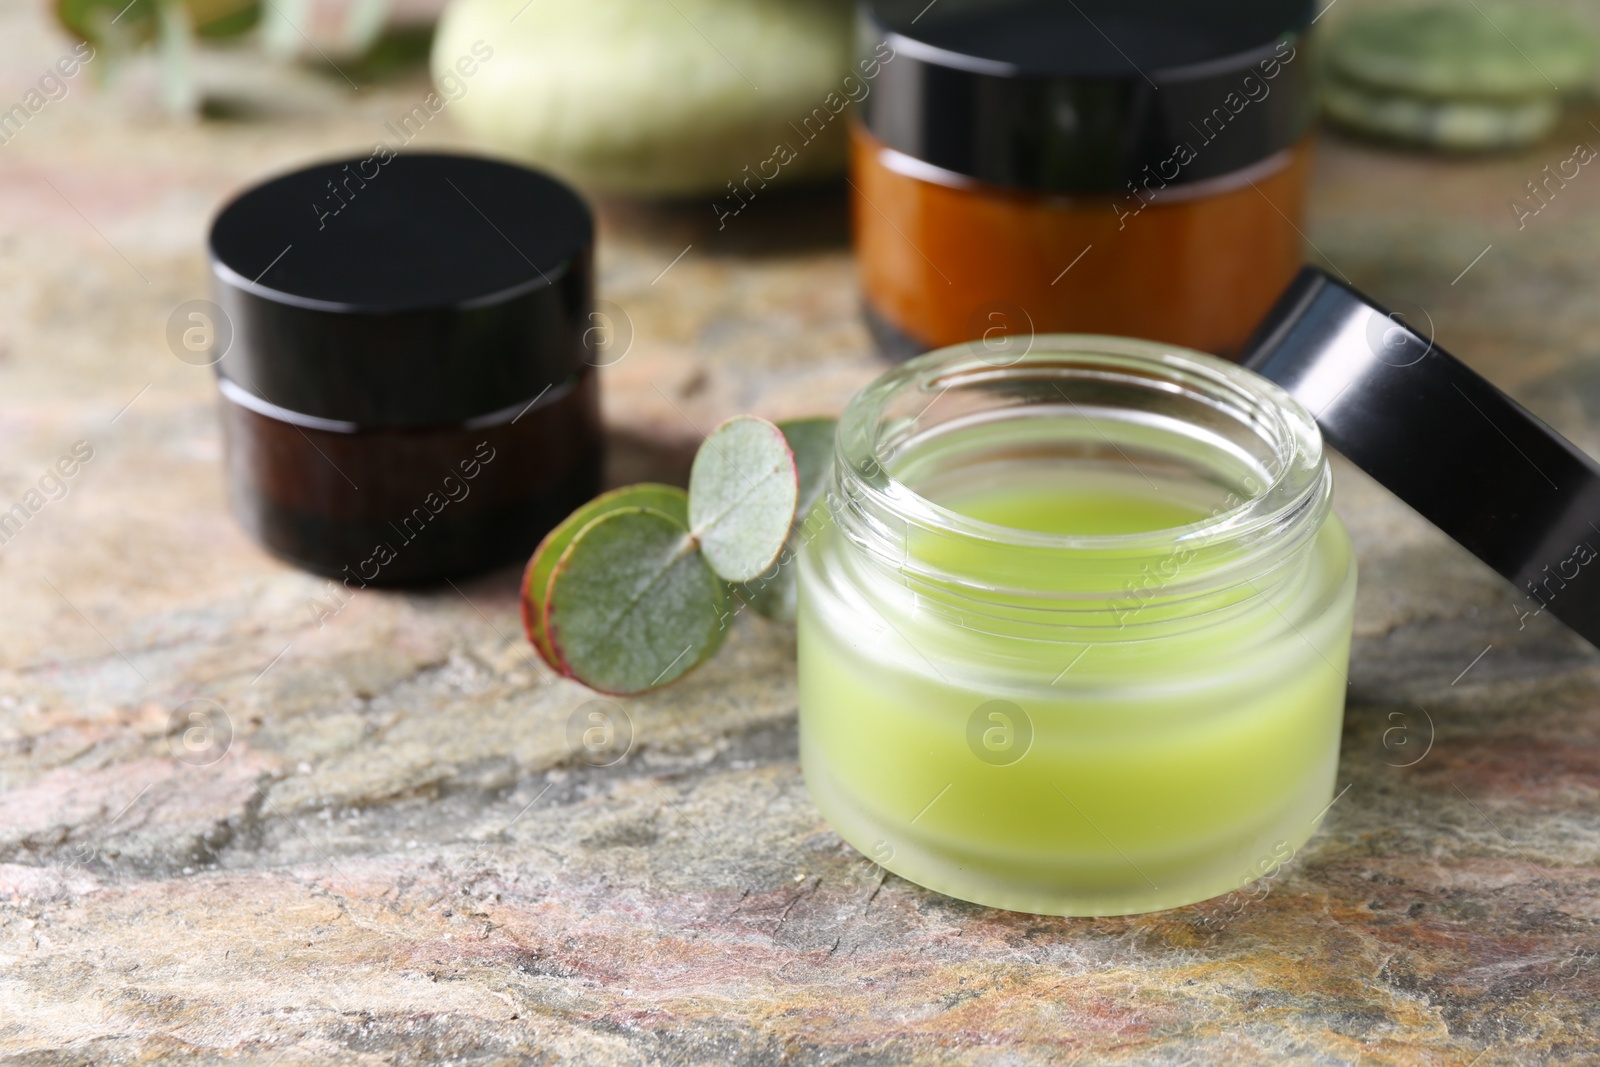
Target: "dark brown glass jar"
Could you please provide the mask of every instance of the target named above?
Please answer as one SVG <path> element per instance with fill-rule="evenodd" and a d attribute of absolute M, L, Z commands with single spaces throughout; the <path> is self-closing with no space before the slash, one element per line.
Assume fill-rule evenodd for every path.
<path fill-rule="evenodd" d="M 876 74 L 853 131 L 851 172 L 855 242 L 870 322 L 882 347 L 905 356 L 962 342 L 1057 332 L 1132 335 L 1234 357 L 1302 263 L 1301 215 L 1309 166 L 1309 131 L 1314 110 L 1313 65 L 1306 36 L 1315 11 L 1309 0 L 993 0 L 941 0 L 862 0 L 861 46 Z"/>
<path fill-rule="evenodd" d="M 599 490 L 603 446 L 591 325 L 593 219 L 572 190 L 539 172 L 489 159 L 441 154 L 394 154 L 382 148 L 371 157 L 318 165 L 268 181 L 241 194 L 221 211 L 209 236 L 214 289 L 233 338 L 217 367 L 231 506 L 240 523 L 273 554 L 308 570 L 359 585 L 421 584 L 525 559 L 546 530 Z"/>

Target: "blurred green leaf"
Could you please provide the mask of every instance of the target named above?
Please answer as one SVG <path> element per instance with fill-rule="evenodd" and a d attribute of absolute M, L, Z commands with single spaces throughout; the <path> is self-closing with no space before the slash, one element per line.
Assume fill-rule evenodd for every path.
<path fill-rule="evenodd" d="M 102 49 L 113 42 L 142 45 L 155 41 L 157 33 L 156 0 L 134 0 L 125 7 L 110 0 L 57 0 L 55 11 L 57 19 L 64 29 Z"/>
<path fill-rule="evenodd" d="M 564 672 L 596 690 L 617 695 L 634 695 L 672 682 L 713 654 L 723 641 L 728 600 L 727 585 L 710 569 L 683 522 L 654 509 L 632 507 L 611 511 L 583 526 L 561 555 L 549 583 L 544 621 L 550 645 Z"/>
<path fill-rule="evenodd" d="M 259 0 L 184 0 L 184 4 L 190 13 L 196 33 L 203 38 L 223 38 L 241 35 L 254 28 L 261 18 L 262 6 Z"/>
<path fill-rule="evenodd" d="M 399 26 L 386 29 L 359 58 L 341 60 L 340 68 L 359 84 L 363 86 L 403 75 L 427 65 L 435 29 L 432 25 L 422 26 Z"/>
<path fill-rule="evenodd" d="M 55 10 L 58 21 L 67 30 L 99 47 L 126 48 L 147 45 L 155 41 L 159 32 L 158 3 L 183 7 L 195 34 L 206 38 L 225 38 L 242 34 L 257 26 L 261 12 L 261 0 L 108 0 L 57 0 Z"/>
<path fill-rule="evenodd" d="M 795 459 L 782 431 L 770 422 L 744 414 L 725 421 L 700 446 L 691 469 L 689 492 L 689 525 L 713 571 L 730 581 L 750 581 L 765 572 L 779 555 L 794 520 L 799 490 Z"/>

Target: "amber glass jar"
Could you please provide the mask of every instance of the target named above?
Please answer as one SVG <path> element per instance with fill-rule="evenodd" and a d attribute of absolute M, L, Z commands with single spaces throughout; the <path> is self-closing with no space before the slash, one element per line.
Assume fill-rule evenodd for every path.
<path fill-rule="evenodd" d="M 883 348 L 898 356 L 997 335 L 1067 332 L 1137 336 L 1234 356 L 1302 263 L 1300 226 L 1309 161 L 1313 71 L 1306 36 L 1314 10 L 1301 0 L 1235 0 L 1200 5 L 1189 0 L 1001 0 L 997 2 L 866 0 L 860 20 L 863 50 L 881 63 L 851 140 L 854 232 L 869 320 Z"/>
<path fill-rule="evenodd" d="M 217 364 L 230 500 L 238 521 L 269 551 L 299 566 L 359 586 L 425 583 L 525 559 L 548 529 L 599 489 L 603 448 L 592 330 L 592 217 L 581 199 L 563 184 L 527 168 L 475 157 L 434 154 L 396 155 L 384 149 L 370 158 L 323 164 L 271 180 L 243 193 L 218 215 L 210 239 L 214 289 L 233 341 Z"/>

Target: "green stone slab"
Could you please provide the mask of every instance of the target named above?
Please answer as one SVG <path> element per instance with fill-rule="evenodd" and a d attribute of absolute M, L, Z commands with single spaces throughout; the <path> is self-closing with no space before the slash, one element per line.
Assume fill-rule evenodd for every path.
<path fill-rule="evenodd" d="M 1329 61 L 1334 71 L 1345 79 L 1372 89 L 1445 99 L 1515 99 L 1576 91 L 1586 84 L 1595 63 L 1595 45 L 1590 34 L 1556 13 L 1498 4 L 1435 4 L 1371 9 L 1349 18 L 1329 44 Z"/>
<path fill-rule="evenodd" d="M 1387 139 L 1451 151 L 1485 151 L 1530 145 L 1549 133 L 1560 117 L 1561 101 L 1555 93 L 1519 101 L 1448 101 L 1413 95 L 1370 90 L 1333 77 L 1323 86 L 1324 111 L 1339 124 L 1357 131 Z"/>

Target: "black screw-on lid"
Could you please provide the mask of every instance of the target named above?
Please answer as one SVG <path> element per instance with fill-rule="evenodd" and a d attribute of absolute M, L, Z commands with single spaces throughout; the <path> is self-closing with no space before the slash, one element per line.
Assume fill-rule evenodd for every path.
<path fill-rule="evenodd" d="M 1126 192 L 1131 181 L 1142 189 L 1209 180 L 1256 164 L 1300 140 L 1314 114 L 1313 71 L 1304 36 L 1314 16 L 1311 0 L 950 0 L 861 0 L 860 35 L 863 55 L 877 58 L 882 66 L 862 104 L 865 127 L 888 146 L 940 169 L 1004 185 L 1058 192 Z"/>
<path fill-rule="evenodd" d="M 365 427 L 452 425 L 529 402 L 582 369 L 592 293 L 593 218 L 583 201 L 567 186 L 534 170 L 488 159 L 444 154 L 395 154 L 383 149 L 370 157 L 321 164 L 267 181 L 243 193 L 223 209 L 213 224 L 209 245 L 217 299 L 231 320 L 234 340 L 217 373 L 250 395 L 288 413 Z"/>
<path fill-rule="evenodd" d="M 1600 464 L 1433 342 L 1423 324 L 1410 322 L 1310 266 L 1291 284 L 1246 350 L 1245 365 L 1280 385 L 1311 410 L 1329 443 L 1518 588 L 1512 607 L 1521 621 L 1547 610 L 1599 648 L 1600 642 Z"/>

